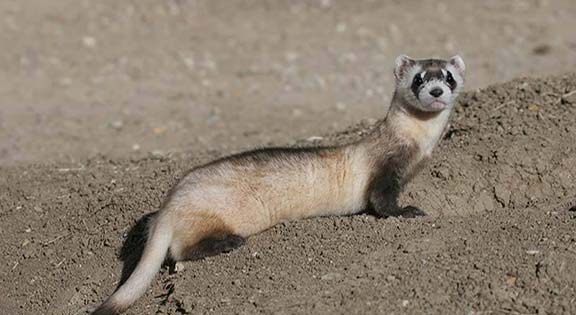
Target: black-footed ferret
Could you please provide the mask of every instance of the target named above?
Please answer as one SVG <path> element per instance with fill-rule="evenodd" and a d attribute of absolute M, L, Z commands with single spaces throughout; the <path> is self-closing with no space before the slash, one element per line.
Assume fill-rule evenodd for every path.
<path fill-rule="evenodd" d="M 421 168 L 438 142 L 446 125 L 455 100 L 463 86 L 465 65 L 461 57 L 455 56 L 446 61 L 437 59 L 415 60 L 403 55 L 396 59 L 395 70 L 396 88 L 388 114 L 373 132 L 360 141 L 343 146 L 302 149 L 276 148 L 257 150 L 224 158 L 192 170 L 173 188 L 158 214 L 150 224 L 148 238 L 141 260 L 131 275 L 93 314 L 98 315 L 118 314 L 124 311 L 146 291 L 167 256 L 178 261 L 229 250 L 241 245 L 246 237 L 265 230 L 280 222 L 315 216 L 353 214 L 368 208 L 385 217 L 403 215 L 407 211 L 396 203 L 402 188 Z"/>

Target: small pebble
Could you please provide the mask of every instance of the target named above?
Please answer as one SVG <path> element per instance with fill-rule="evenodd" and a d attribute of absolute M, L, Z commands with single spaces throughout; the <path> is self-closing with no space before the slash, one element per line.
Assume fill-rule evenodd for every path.
<path fill-rule="evenodd" d="M 324 275 L 322 275 L 320 279 L 325 281 L 336 280 L 342 278 L 342 274 L 338 273 L 328 273 Z"/>
<path fill-rule="evenodd" d="M 161 134 L 165 133 L 167 129 L 166 127 L 155 127 L 153 130 L 154 133 L 158 135 Z"/>
<path fill-rule="evenodd" d="M 538 112 L 540 107 L 539 106 L 538 104 L 531 104 L 530 106 L 529 104 L 528 110 L 534 112 Z"/>
<path fill-rule="evenodd" d="M 511 274 L 507 274 L 506 283 L 510 286 L 515 286 L 515 285 L 517 281 L 517 277 L 515 275 Z"/>
<path fill-rule="evenodd" d="M 175 273 L 181 272 L 185 270 L 185 267 L 183 263 L 181 262 L 176 262 L 174 268 L 174 272 L 177 272 Z"/>
<path fill-rule="evenodd" d="M 123 121 L 121 120 L 116 120 L 112 122 L 111 121 L 110 126 L 113 128 L 117 130 L 119 130 L 123 128 Z"/>
<path fill-rule="evenodd" d="M 92 48 L 96 46 L 96 39 L 90 36 L 84 36 L 82 39 L 82 43 L 87 47 Z"/>
<path fill-rule="evenodd" d="M 312 136 L 306 139 L 308 142 L 312 142 L 319 141 L 323 140 L 324 138 L 320 136 Z"/>
<path fill-rule="evenodd" d="M 150 155 L 154 158 L 161 158 L 165 155 L 163 151 L 159 150 L 154 150 L 150 152 Z"/>

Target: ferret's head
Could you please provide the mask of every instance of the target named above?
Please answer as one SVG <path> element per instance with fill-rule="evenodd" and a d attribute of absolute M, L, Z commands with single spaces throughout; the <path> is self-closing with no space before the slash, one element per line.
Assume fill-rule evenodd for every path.
<path fill-rule="evenodd" d="M 465 64 L 460 56 L 455 56 L 447 60 L 434 59 L 416 60 L 412 59 L 405 55 L 401 55 L 396 59 L 394 73 L 396 80 L 396 93 L 395 97 L 399 97 L 403 104 L 410 107 L 409 110 L 415 110 L 419 112 L 439 112 L 445 109 L 450 109 L 455 99 L 463 87 L 464 82 Z"/>

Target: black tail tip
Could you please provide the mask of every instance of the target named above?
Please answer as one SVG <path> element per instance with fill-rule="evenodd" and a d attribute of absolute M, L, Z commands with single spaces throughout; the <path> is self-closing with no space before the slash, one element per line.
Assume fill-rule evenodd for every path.
<path fill-rule="evenodd" d="M 117 315 L 121 313 L 126 309 L 109 302 L 110 301 L 105 301 L 107 302 L 102 303 L 98 308 L 91 313 L 91 315 Z"/>

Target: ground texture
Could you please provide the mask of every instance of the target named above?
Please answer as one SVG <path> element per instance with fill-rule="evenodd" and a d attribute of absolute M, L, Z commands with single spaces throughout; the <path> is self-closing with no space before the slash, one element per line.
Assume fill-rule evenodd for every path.
<path fill-rule="evenodd" d="M 462 54 L 469 69 L 467 88 L 473 89 L 523 76 L 559 74 L 576 66 L 576 5 L 573 0 L 458 1 L 330 0 L 308 1 L 280 0 L 276 1 L 118 0 L 5 0 L 0 2 L 0 162 L 11 164 L 38 161 L 63 161 L 80 162 L 99 153 L 111 158 L 140 157 L 148 155 L 195 150 L 234 150 L 341 130 L 363 119 L 381 117 L 390 99 L 393 88 L 392 68 L 396 55 L 407 54 L 419 58 L 434 56 L 446 58 L 456 53 Z"/>
<path fill-rule="evenodd" d="M 0 253 L 0 314 L 84 314 L 113 291 L 123 273 L 138 256 L 146 215 L 157 210 L 168 190 L 186 170 L 221 156 L 259 146 L 341 144 L 365 135 L 385 113 L 393 88 L 391 70 L 395 56 L 403 52 L 416 57 L 463 55 L 468 67 L 467 90 L 461 97 L 448 130 L 428 167 L 406 189 L 401 202 L 424 209 L 430 216 L 414 219 L 379 219 L 368 214 L 346 217 L 317 218 L 282 224 L 249 239 L 245 247 L 230 253 L 180 265 L 176 274 L 164 269 L 148 291 L 127 314 L 335 314 L 576 314 L 576 67 L 575 5 L 573 0 L 457 1 L 313 1 L 76 0 L 0 1 Z"/>
<path fill-rule="evenodd" d="M 319 218 L 282 224 L 250 239 L 244 247 L 231 253 L 183 264 L 177 273 L 163 271 L 146 295 L 130 309 L 129 314 L 243 313 L 458 313 L 463 314 L 509 313 L 570 314 L 576 312 L 576 175 L 576 148 L 574 119 L 576 115 L 576 74 L 541 79 L 522 79 L 464 94 L 461 98 L 449 128 L 431 164 L 406 190 L 402 201 L 425 209 L 430 216 L 416 219 L 381 219 L 365 214 L 356 216 Z M 208 152 L 136 159 L 93 158 L 79 164 L 59 163 L 0 167 L 1 252 L 5 253 L 1 271 L 0 305 L 6 314 L 81 314 L 114 290 L 120 275 L 122 264 L 118 259 L 130 261 L 142 239 L 141 227 L 147 213 L 157 210 L 167 191 L 185 170 L 228 152 Z M 316 141 L 325 144 L 345 143 L 363 135 L 372 127 L 369 122 Z M 310 141 L 301 141 L 299 145 L 311 145 Z"/>

